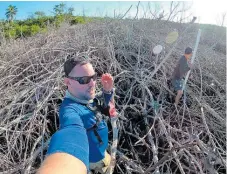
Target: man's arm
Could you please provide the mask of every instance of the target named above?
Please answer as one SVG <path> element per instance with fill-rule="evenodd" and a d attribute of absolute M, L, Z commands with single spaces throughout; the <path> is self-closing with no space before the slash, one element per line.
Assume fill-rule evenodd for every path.
<path fill-rule="evenodd" d="M 47 157 L 38 171 L 37 174 L 87 174 L 87 170 L 85 165 L 82 161 L 77 158 L 66 153 L 55 153 Z"/>
<path fill-rule="evenodd" d="M 96 96 L 98 100 L 103 100 L 103 104 L 101 108 L 101 112 L 107 116 L 111 116 L 112 117 L 117 115 L 116 113 L 114 97 L 115 88 L 114 90 L 113 85 L 114 81 L 113 78 L 110 73 L 106 73 L 102 75 L 102 77 L 101 82 L 103 87 L 101 92 Z"/>
<path fill-rule="evenodd" d="M 102 95 L 104 99 L 104 104 L 106 107 L 109 106 L 110 102 L 114 103 L 114 88 L 110 91 L 108 91 L 108 92 L 103 89 L 102 90 Z"/>
<path fill-rule="evenodd" d="M 66 174 L 75 173 L 86 173 L 89 167 L 89 147 L 87 135 L 81 119 L 77 112 L 73 108 L 69 107 L 65 107 L 61 114 L 62 117 L 61 124 L 63 124 L 62 128 L 59 130 L 52 136 L 47 153 L 47 157 L 39 170 L 39 174 L 61 174 L 68 173 Z"/>
<path fill-rule="evenodd" d="M 107 99 L 104 100 L 107 101 L 106 105 L 108 105 L 108 109 L 109 115 L 110 117 L 114 117 L 118 114 L 117 113 L 115 106 L 115 102 L 114 98 L 115 88 L 113 88 L 111 95 L 112 96 L 109 96 L 108 95 L 104 93 L 103 96 L 104 94 L 104 98 L 106 98 L 108 97 L 108 101 Z"/>
<path fill-rule="evenodd" d="M 114 80 L 111 74 L 107 73 L 106 73 L 102 75 L 101 82 L 103 87 L 102 88 L 102 95 L 104 99 L 104 107 L 105 107 L 109 106 L 110 100 L 113 104 L 114 102 L 113 96 L 114 94 L 114 87 L 113 89 Z"/>

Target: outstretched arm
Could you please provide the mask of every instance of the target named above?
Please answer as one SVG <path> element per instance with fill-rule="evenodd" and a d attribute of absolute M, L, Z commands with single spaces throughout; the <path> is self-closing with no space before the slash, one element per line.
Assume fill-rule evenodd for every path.
<path fill-rule="evenodd" d="M 37 174 L 87 174 L 87 170 L 85 165 L 82 161 L 75 157 L 66 153 L 55 153 L 47 157 L 38 171 Z"/>
<path fill-rule="evenodd" d="M 59 130 L 52 136 L 47 153 L 47 156 L 43 163 L 38 171 L 38 174 L 86 174 L 89 167 L 89 146 L 85 128 L 83 126 L 82 120 L 73 108 L 68 107 L 63 111 L 61 123 L 63 127 Z"/>

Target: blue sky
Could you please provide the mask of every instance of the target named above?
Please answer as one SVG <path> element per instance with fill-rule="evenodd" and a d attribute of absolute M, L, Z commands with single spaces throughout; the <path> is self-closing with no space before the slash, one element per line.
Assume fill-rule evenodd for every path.
<path fill-rule="evenodd" d="M 110 16 L 114 14 L 114 9 L 116 14 L 120 12 L 118 11 L 122 11 L 122 12 L 128 8 L 132 5 L 136 5 L 137 3 L 138 2 L 133 2 L 105 1 L 98 1 L 100 2 L 91 1 L 79 2 L 81 1 L 76 2 L 70 1 L 61 1 L 65 3 L 67 7 L 74 7 L 75 11 L 74 14 L 76 15 L 80 15 L 84 13 L 89 16 L 103 16 L 108 15 Z M 47 15 L 51 15 L 53 11 L 54 6 L 62 2 L 60 1 L 23 1 L 3 1 L 1 2 L 0 3 L 0 19 L 5 19 L 5 14 L 6 10 L 9 5 L 13 5 L 17 7 L 18 11 L 18 13 L 16 17 L 16 19 L 23 19 L 27 18 L 30 14 L 35 12 L 36 11 L 44 11 Z"/>
<path fill-rule="evenodd" d="M 53 10 L 54 6 L 62 2 L 64 2 L 67 7 L 74 7 L 75 10 L 74 15 L 82 15 L 84 11 L 86 16 L 113 16 L 115 10 L 115 15 L 124 14 L 131 5 L 133 5 L 127 16 L 133 17 L 136 13 L 136 8 L 138 1 L 4 1 L 0 1 L 0 19 L 5 19 L 5 15 L 6 9 L 9 5 L 14 5 L 18 8 L 18 12 L 16 18 L 17 19 L 26 19 L 30 15 L 36 11 L 44 11 L 48 15 L 52 15 Z M 225 0 L 206 1 L 200 0 L 195 0 L 193 1 L 188 1 L 184 2 L 186 6 L 190 7 L 190 9 L 185 15 L 191 14 L 197 17 L 197 22 L 201 23 L 220 24 L 221 16 L 223 13 L 227 13 L 227 9 L 225 8 L 227 5 Z M 150 1 L 150 8 L 164 9 L 165 11 L 169 11 L 170 1 Z M 142 1 L 139 7 L 139 17 L 143 17 L 145 13 L 148 15 L 150 14 L 148 8 L 148 2 Z M 225 27 L 227 22 L 227 18 L 225 21 Z"/>

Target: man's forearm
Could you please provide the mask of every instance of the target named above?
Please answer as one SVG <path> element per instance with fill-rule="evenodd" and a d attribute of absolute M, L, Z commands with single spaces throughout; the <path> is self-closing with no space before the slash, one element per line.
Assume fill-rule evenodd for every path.
<path fill-rule="evenodd" d="M 37 172 L 37 174 L 86 174 L 87 172 L 86 166 L 85 165 L 82 161 L 75 157 L 71 155 L 64 153 L 56 153 L 51 155 L 46 158 L 42 165 Z"/>
<path fill-rule="evenodd" d="M 105 107 L 109 106 L 110 101 L 114 103 L 114 98 L 113 100 L 114 96 L 114 89 L 111 90 L 113 91 L 105 91 L 104 89 L 102 90 L 104 101 L 104 103 Z"/>

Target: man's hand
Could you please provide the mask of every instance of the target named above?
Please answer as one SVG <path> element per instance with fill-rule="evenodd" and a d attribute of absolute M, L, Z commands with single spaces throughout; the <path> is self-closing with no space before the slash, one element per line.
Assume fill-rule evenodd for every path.
<path fill-rule="evenodd" d="M 101 82 L 103 86 L 104 91 L 112 91 L 114 82 L 112 75 L 108 73 L 106 73 L 102 75 Z"/>

